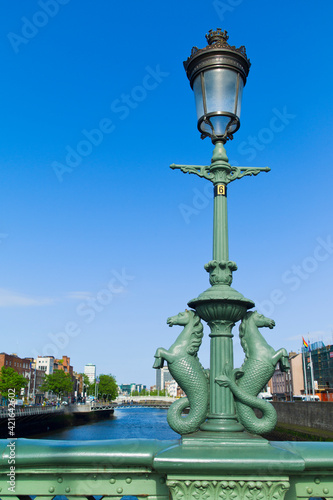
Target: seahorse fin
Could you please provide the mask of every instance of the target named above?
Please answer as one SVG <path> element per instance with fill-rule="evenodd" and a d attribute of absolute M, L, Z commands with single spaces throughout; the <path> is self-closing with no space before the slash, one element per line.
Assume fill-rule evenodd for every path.
<path fill-rule="evenodd" d="M 223 387 L 229 387 L 231 382 L 229 376 L 224 373 L 219 376 L 215 378 L 215 382 L 219 385 Z"/>
<path fill-rule="evenodd" d="M 162 368 L 164 364 L 164 359 L 160 357 L 156 357 L 155 355 L 155 361 L 153 365 L 153 368 L 158 369 Z"/>
<path fill-rule="evenodd" d="M 232 373 L 233 373 L 234 379 L 237 380 L 241 378 L 244 374 L 244 371 L 240 369 L 234 369 Z"/>

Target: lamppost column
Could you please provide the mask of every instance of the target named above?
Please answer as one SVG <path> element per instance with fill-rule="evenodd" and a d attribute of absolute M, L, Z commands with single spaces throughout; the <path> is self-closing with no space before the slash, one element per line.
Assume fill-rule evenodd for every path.
<path fill-rule="evenodd" d="M 218 183 L 214 185 L 214 210 L 213 243 L 213 260 L 220 261 L 228 261 L 229 257 L 228 240 L 228 229 L 227 206 L 227 198 L 226 193 L 227 189 L 227 185 L 222 183 Z"/>
<path fill-rule="evenodd" d="M 213 175 L 214 193 L 214 208 L 213 231 L 213 260 L 220 261 L 229 261 L 228 232 L 227 196 L 227 177 L 231 170 L 223 143 L 218 141 L 215 145 L 211 163 L 210 171 Z"/>
<path fill-rule="evenodd" d="M 210 412 L 208 416 L 208 420 L 201 426 L 201 430 L 222 431 L 239 431 L 244 429 L 236 420 L 234 401 L 233 396 L 229 388 L 219 386 L 215 380 L 220 374 L 233 369 L 233 345 L 232 340 L 233 336 L 231 332 L 234 323 L 222 320 L 216 320 L 208 323 L 211 330 L 210 336 L 211 340 L 210 365 Z"/>
<path fill-rule="evenodd" d="M 216 378 L 226 372 L 231 373 L 233 369 L 233 338 L 232 329 L 235 321 L 230 320 L 228 313 L 224 316 L 224 308 L 214 318 L 208 322 L 211 331 L 210 335 L 210 410 L 207 421 L 201 426 L 201 430 L 222 431 L 239 431 L 244 428 L 236 420 L 234 400 L 231 390 L 227 387 L 222 387 L 216 383 Z M 228 231 L 227 198 L 227 186 L 231 169 L 222 140 L 218 141 L 215 146 L 209 173 L 213 176 L 214 192 L 213 246 L 213 262 L 205 267 L 210 273 L 210 281 L 212 285 L 229 285 L 228 278 L 236 267 L 234 263 L 229 262 Z"/>

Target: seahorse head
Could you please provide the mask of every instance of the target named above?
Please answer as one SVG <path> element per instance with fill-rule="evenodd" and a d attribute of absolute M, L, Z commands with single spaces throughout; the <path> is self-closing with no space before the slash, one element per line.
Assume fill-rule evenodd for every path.
<path fill-rule="evenodd" d="M 192 310 L 186 310 L 176 315 L 168 318 L 166 323 L 170 326 L 177 325 L 187 327 L 188 341 L 186 352 L 191 355 L 196 355 L 197 352 L 202 342 L 203 332 L 203 326 L 201 322 L 200 317 Z M 185 327 L 183 331 L 178 338 L 182 337 L 184 340 Z"/>
<path fill-rule="evenodd" d="M 239 334 L 241 342 L 241 345 L 245 353 L 245 356 L 248 357 L 249 351 L 249 347 L 248 343 L 250 342 L 250 338 L 246 338 L 253 332 L 253 329 L 258 330 L 259 327 L 269 327 L 271 330 L 275 325 L 275 320 L 268 318 L 261 314 L 256 311 L 250 311 L 245 314 L 240 325 L 239 330 Z"/>

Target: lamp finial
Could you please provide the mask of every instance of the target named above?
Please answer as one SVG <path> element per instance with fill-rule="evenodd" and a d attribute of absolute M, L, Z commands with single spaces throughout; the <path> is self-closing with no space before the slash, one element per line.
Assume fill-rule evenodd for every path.
<path fill-rule="evenodd" d="M 226 44 L 227 46 L 227 41 L 229 37 L 226 30 L 222 32 L 221 28 L 217 28 L 216 32 L 213 30 L 209 30 L 208 34 L 205 35 L 207 41 L 209 45 L 216 43 Z"/>

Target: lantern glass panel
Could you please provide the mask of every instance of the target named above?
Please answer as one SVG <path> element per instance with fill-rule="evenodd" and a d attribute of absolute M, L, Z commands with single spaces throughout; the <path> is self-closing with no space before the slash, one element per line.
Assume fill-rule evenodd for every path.
<path fill-rule="evenodd" d="M 196 77 L 193 84 L 198 121 L 203 116 L 214 114 L 218 116 L 210 116 L 210 121 L 214 128 L 215 135 L 224 135 L 226 130 L 231 133 L 237 128 L 236 124 L 227 127 L 232 117 L 228 116 L 223 116 L 223 113 L 235 115 L 239 118 L 240 114 L 242 94 L 244 84 L 243 79 L 239 76 L 237 72 L 224 68 L 215 68 L 204 72 Z M 202 131 L 212 135 L 212 129 L 209 123 L 203 122 L 200 127 Z M 235 104 L 236 98 L 238 103 Z"/>

